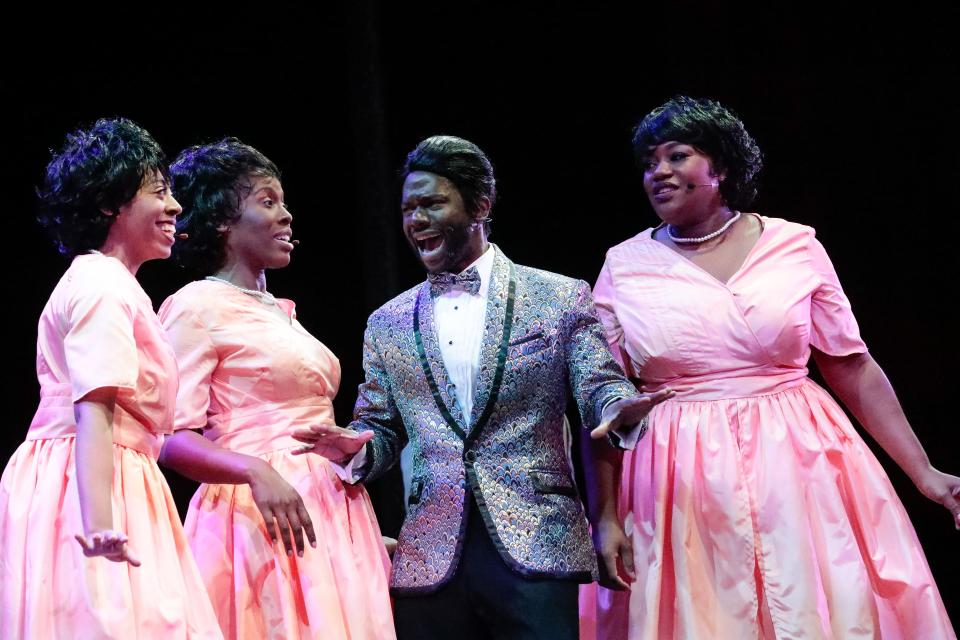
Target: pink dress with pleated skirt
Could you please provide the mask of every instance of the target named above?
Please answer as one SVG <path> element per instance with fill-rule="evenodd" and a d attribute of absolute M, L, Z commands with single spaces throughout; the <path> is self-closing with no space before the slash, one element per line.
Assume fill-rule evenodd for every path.
<path fill-rule="evenodd" d="M 302 445 L 290 436 L 294 430 L 322 422 L 335 423 L 332 402 L 341 379 L 338 359 L 297 322 L 293 302 L 277 298 L 275 307 L 222 282 L 206 280 L 190 283 L 166 301 L 158 312 L 174 348 L 182 372 L 175 427 L 202 430 L 205 436 L 225 448 L 263 458 L 299 492 L 314 524 L 318 548 L 306 546 L 303 557 L 287 556 L 280 545 L 272 545 L 263 518 L 254 501 L 249 485 L 203 484 L 194 495 L 184 526 L 226 638 L 364 640 L 395 638 L 388 587 L 390 565 L 372 506 L 363 486 L 343 483 L 325 458 L 315 454 L 294 456 L 291 450 Z"/>
<path fill-rule="evenodd" d="M 39 320 L 37 362 L 41 401 L 25 440 L 9 461 L 0 480 L 0 639 L 214 639 L 223 637 L 193 559 L 166 482 L 156 463 L 163 435 L 172 430 L 178 375 L 173 354 L 148 298 L 130 272 L 118 260 L 98 254 L 77 256 L 54 290 Z M 83 532 L 75 470 L 75 425 L 73 404 L 94 389 L 118 388 L 113 427 L 113 467 L 112 500 L 114 528 L 126 533 L 142 565 L 137 568 L 100 557 L 86 558 L 74 536 Z"/>
<path fill-rule="evenodd" d="M 883 469 L 832 397 L 806 376 L 811 346 L 834 357 L 866 352 L 858 327 L 830 261 L 811 228 L 764 216 L 762 234 L 740 269 L 725 284 L 651 237 L 650 229 L 610 250 L 593 293 L 612 348 L 630 374 L 643 380 L 643 390 L 688 385 L 692 388 L 651 411 L 649 432 L 624 459 L 618 506 L 633 547 L 637 578 L 629 592 L 611 592 L 590 584 L 581 594 L 582 638 L 621 639 L 870 638 L 931 640 L 956 637 L 913 528 Z"/>

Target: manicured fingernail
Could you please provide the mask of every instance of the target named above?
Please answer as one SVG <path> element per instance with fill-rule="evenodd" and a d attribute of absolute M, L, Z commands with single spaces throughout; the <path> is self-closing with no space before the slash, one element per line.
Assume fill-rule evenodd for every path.
<path fill-rule="evenodd" d="M 317 548 L 317 545 L 316 541 L 311 541 L 311 547 L 316 548 Z"/>
<path fill-rule="evenodd" d="M 301 557 L 303 557 L 304 554 L 302 550 L 299 550 L 298 552 L 298 556 Z"/>

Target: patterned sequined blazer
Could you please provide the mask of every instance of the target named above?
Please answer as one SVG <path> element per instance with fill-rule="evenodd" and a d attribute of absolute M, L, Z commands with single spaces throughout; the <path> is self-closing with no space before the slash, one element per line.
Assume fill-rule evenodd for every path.
<path fill-rule="evenodd" d="M 397 595 L 433 592 L 453 576 L 462 548 L 470 491 L 475 497 L 486 528 L 506 564 L 525 576 L 562 578 L 586 582 L 596 576 L 596 562 L 583 510 L 570 473 L 563 440 L 564 413 L 571 392 L 579 408 L 585 429 L 596 425 L 606 401 L 636 393 L 608 351 L 587 283 L 559 275 L 514 264 L 495 246 L 474 407 L 469 421 L 461 414 L 439 351 L 430 286 L 425 282 L 390 301 L 370 316 L 365 334 L 364 352 L 365 382 L 361 385 L 351 428 L 377 432 L 367 449 L 366 478 L 376 477 L 395 463 L 407 441 L 413 448 L 413 471 L 408 510 L 393 563 L 391 588 Z"/>

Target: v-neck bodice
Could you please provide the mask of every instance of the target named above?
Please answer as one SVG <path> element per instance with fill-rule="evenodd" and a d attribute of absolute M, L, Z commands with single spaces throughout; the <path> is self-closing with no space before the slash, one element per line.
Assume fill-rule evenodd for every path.
<path fill-rule="evenodd" d="M 207 437 L 229 448 L 253 453 L 297 445 L 290 435 L 296 426 L 334 421 L 332 401 L 339 387 L 341 371 L 337 357 L 298 322 L 293 301 L 275 298 L 275 305 L 265 305 L 255 297 L 221 282 L 203 280 L 190 283 L 165 301 L 158 314 L 177 353 L 181 374 L 181 387 L 176 408 L 175 428 L 203 428 Z"/>
<path fill-rule="evenodd" d="M 647 390 L 668 385 L 690 387 L 649 412 L 649 432 L 623 459 L 617 507 L 632 545 L 637 571 L 632 589 L 596 605 L 589 591 L 581 594 L 582 610 L 597 611 L 597 629 L 609 629 L 616 638 L 868 637 L 956 639 L 907 516 L 881 467 L 834 399 L 806 376 L 811 347 L 837 357 L 866 351 L 850 306 L 827 255 L 811 228 L 774 218 L 763 218 L 765 230 L 738 273 L 725 285 L 650 237 L 649 229 L 610 250 L 593 293 L 610 346 Z"/>
<path fill-rule="evenodd" d="M 760 225 L 761 232 L 743 258 L 740 264 L 734 269 L 726 280 L 723 280 L 689 257 L 684 253 L 671 248 L 667 245 L 656 240 L 656 232 L 664 226 L 663 224 L 650 230 L 650 239 L 682 260 L 689 262 L 694 268 L 698 269 L 722 286 L 728 286 L 748 265 L 763 237 L 765 226 L 762 218 L 756 214 L 744 214 L 756 219 Z"/>
<path fill-rule="evenodd" d="M 811 346 L 832 354 L 841 355 L 865 350 L 852 312 L 827 256 L 811 228 L 779 219 L 762 217 L 764 230 L 740 267 L 725 284 L 688 259 L 653 239 L 651 228 L 610 250 L 594 294 L 600 312 L 615 351 L 625 354 L 634 373 L 652 388 L 668 384 L 688 383 L 696 387 L 690 394 L 706 398 L 764 393 L 806 378 Z"/>

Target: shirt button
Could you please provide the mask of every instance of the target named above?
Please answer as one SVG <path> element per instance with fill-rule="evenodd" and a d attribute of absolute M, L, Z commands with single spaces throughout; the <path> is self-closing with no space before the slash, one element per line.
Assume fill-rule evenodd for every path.
<path fill-rule="evenodd" d="M 453 341 L 451 340 L 447 343 L 450 345 L 454 344 L 453 343 Z"/>
<path fill-rule="evenodd" d="M 454 310 L 458 310 L 458 308 L 460 307 L 456 306 L 455 305 Z"/>
<path fill-rule="evenodd" d="M 464 454 L 464 460 L 471 463 L 476 461 L 478 457 L 476 451 L 472 450 L 467 450 Z"/>

